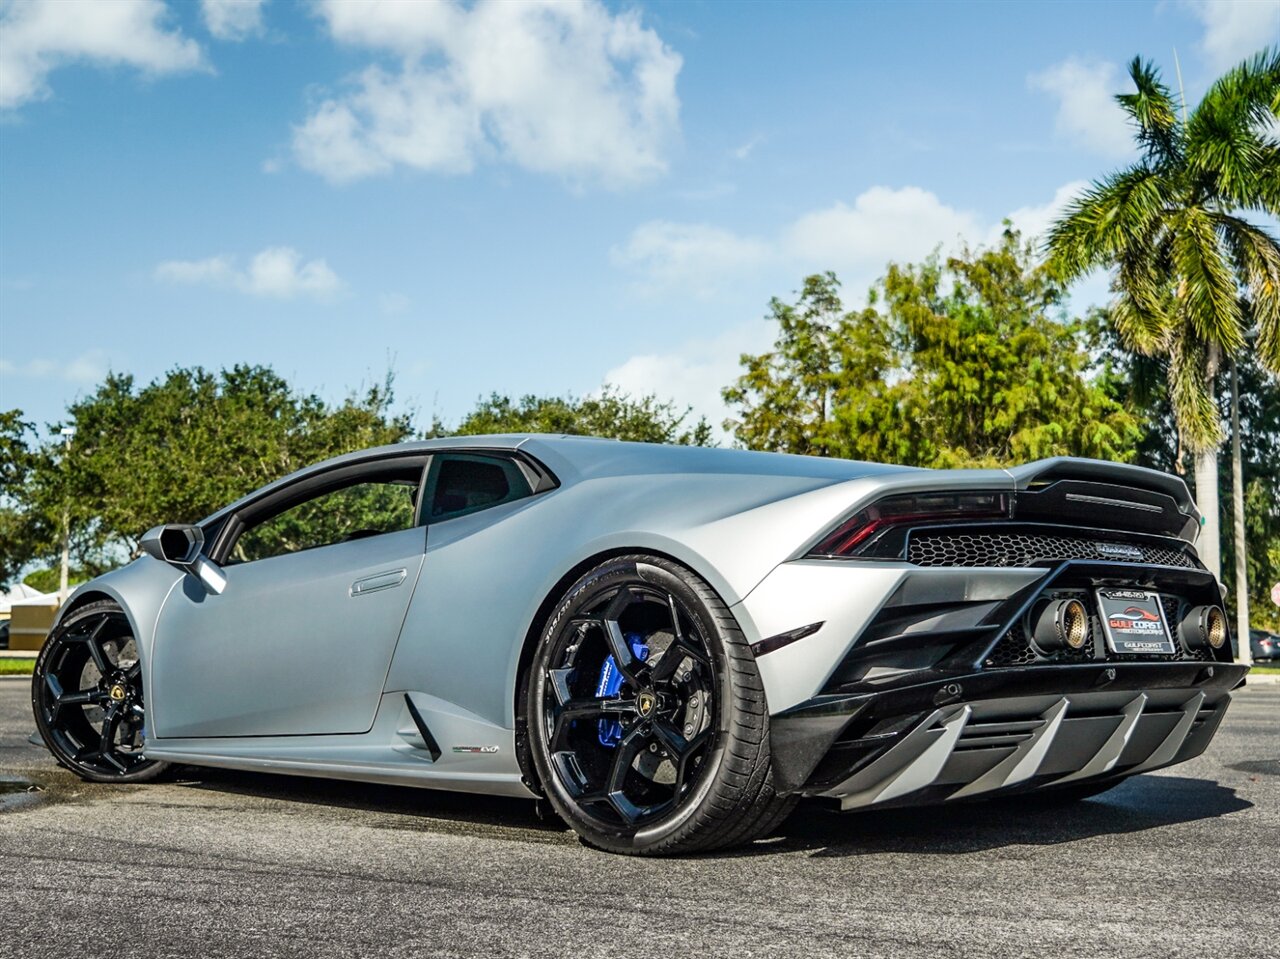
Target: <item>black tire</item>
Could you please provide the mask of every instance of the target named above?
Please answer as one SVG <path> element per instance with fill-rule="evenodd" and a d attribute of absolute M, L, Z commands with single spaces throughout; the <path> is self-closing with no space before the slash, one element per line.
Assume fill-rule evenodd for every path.
<path fill-rule="evenodd" d="M 97 601 L 71 612 L 50 634 L 39 655 L 33 672 L 32 707 L 39 733 L 58 762 L 86 780 L 102 783 L 135 783 L 153 780 L 169 767 L 166 762 L 143 759 L 142 746 L 146 732 L 140 664 L 130 624 L 120 607 L 112 601 Z"/>
<path fill-rule="evenodd" d="M 768 709 L 754 657 L 732 614 L 710 586 L 686 568 L 664 558 L 632 554 L 606 561 L 587 572 L 567 590 L 543 631 L 532 663 L 526 704 L 532 756 L 539 779 L 554 810 L 591 846 L 613 852 L 640 855 L 685 854 L 751 842 L 779 823 L 795 802 L 775 793 L 771 775 Z M 609 679 L 621 684 L 611 693 L 606 688 Z"/>

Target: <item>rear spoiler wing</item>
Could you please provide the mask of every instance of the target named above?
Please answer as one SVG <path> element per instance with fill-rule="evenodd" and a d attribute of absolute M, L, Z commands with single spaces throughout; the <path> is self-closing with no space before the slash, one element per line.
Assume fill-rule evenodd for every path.
<path fill-rule="evenodd" d="M 1064 480 L 1141 491 L 1167 498 L 1185 520 L 1181 536 L 1194 543 L 1203 520 L 1184 480 L 1176 476 L 1139 466 L 1097 460 L 1055 456 L 1006 470 L 1013 479 L 1017 492 L 1049 487 Z M 1135 500 L 1133 508 L 1146 508 Z M 1075 498 L 1089 499 L 1083 495 Z"/>

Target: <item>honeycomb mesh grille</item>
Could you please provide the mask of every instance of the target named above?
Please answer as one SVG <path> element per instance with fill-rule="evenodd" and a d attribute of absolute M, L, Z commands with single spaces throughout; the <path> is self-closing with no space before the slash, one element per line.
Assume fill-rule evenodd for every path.
<path fill-rule="evenodd" d="M 1002 668 L 1023 666 L 1035 663 L 1039 657 L 1030 645 L 1022 624 L 1015 624 L 995 646 L 985 661 L 987 667 Z"/>
<path fill-rule="evenodd" d="M 1106 555 L 1105 546 L 1117 544 L 1090 537 L 1039 533 L 935 531 L 913 534 L 909 540 L 906 559 L 916 565 L 931 567 L 1021 567 L 1048 560 L 1104 560 L 1118 558 Z M 1144 564 L 1195 568 L 1196 564 L 1184 549 L 1143 543 L 1140 547 Z"/>

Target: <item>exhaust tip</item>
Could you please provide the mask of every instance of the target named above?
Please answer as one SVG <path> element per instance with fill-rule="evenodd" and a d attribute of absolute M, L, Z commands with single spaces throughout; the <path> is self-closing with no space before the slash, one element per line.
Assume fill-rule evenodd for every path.
<path fill-rule="evenodd" d="M 1045 650 L 1064 650 L 1078 651 L 1084 648 L 1089 638 L 1090 632 L 1088 613 L 1083 603 L 1076 599 L 1052 600 L 1043 606 L 1035 616 L 1032 634 L 1036 645 Z"/>
<path fill-rule="evenodd" d="M 1219 651 L 1227 642 L 1228 632 L 1225 614 L 1221 607 L 1214 605 L 1192 607 L 1182 618 L 1179 628 L 1180 635 L 1184 643 L 1191 648 L 1208 648 Z"/>

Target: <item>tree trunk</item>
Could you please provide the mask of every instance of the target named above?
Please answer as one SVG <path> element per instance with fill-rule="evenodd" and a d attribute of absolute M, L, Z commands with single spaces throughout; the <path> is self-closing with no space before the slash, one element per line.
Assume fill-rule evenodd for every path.
<path fill-rule="evenodd" d="M 64 603 L 68 597 L 69 593 L 69 511 L 64 509 L 62 517 L 62 541 L 58 598 L 58 603 Z"/>
<path fill-rule="evenodd" d="M 1219 503 L 1218 483 L 1219 478 L 1217 450 L 1210 450 L 1194 454 L 1194 467 L 1196 502 L 1201 513 L 1204 518 L 1197 547 L 1200 558 L 1204 565 L 1216 577 L 1221 578 Z"/>
<path fill-rule="evenodd" d="M 1203 521 L 1197 546 L 1199 555 L 1206 568 L 1221 581 L 1219 482 L 1218 446 L 1211 449 L 1194 451 L 1192 455 L 1196 503 L 1203 517 Z M 1205 372 L 1207 393 L 1211 404 L 1216 408 L 1215 380 L 1220 368 L 1221 356 L 1217 343 L 1212 342 L 1208 344 Z"/>
<path fill-rule="evenodd" d="M 1244 489 L 1239 412 L 1239 389 L 1238 366 L 1234 361 L 1231 367 L 1232 395 L 1231 400 L 1232 457 L 1233 483 L 1232 490 L 1235 564 L 1235 596 L 1237 624 L 1238 661 L 1245 663 L 1252 663 L 1249 624 L 1247 561 L 1247 549 L 1244 512 Z"/>

